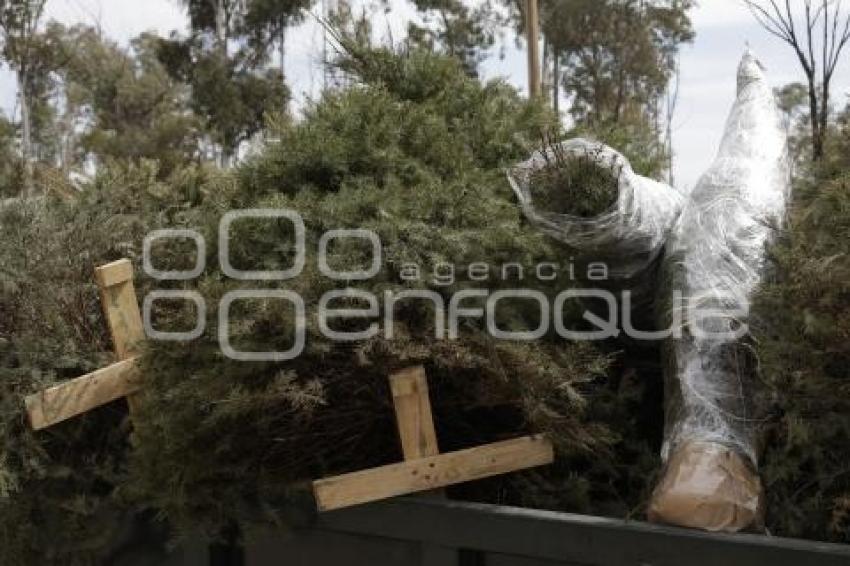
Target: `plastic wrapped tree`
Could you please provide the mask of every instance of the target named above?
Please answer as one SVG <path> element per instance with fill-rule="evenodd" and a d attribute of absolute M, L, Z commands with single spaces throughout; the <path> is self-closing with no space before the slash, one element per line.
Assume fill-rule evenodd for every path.
<path fill-rule="evenodd" d="M 747 330 L 750 300 L 762 280 L 766 267 L 765 248 L 782 222 L 790 191 L 790 172 L 784 123 L 760 64 L 748 50 L 739 65 L 737 95 L 716 160 L 688 196 L 633 173 L 627 161 L 613 149 L 585 140 L 570 140 L 536 154 L 510 172 L 509 177 L 526 215 L 538 228 L 585 256 L 609 262 L 612 281 L 626 290 L 639 285 L 659 290 L 653 300 L 661 328 L 670 330 L 663 344 L 666 424 L 662 455 L 665 466 L 648 508 L 650 520 L 720 531 L 739 531 L 760 524 L 764 497 L 757 471 L 756 422 L 751 404 L 758 371 Z M 542 172 L 551 167 L 579 169 L 578 165 L 552 158 L 557 154 L 583 155 L 617 180 L 610 206 L 594 216 L 580 214 L 599 192 L 599 176 L 575 176 L 598 184 L 581 192 L 573 189 L 570 203 L 553 210 L 545 182 L 553 177 Z M 640 277 L 653 277 L 649 287 Z M 649 269 L 661 262 L 661 271 Z"/>

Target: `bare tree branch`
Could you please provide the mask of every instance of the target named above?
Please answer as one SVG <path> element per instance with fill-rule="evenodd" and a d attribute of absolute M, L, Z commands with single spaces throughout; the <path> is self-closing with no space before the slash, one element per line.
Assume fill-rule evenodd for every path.
<path fill-rule="evenodd" d="M 813 31 L 815 24 L 812 20 L 811 7 L 810 1 L 806 0 L 805 5 L 805 12 L 807 32 L 807 41 L 809 60 L 812 71 L 816 74 L 817 68 L 817 64 L 814 53 Z M 792 17 L 789 12 L 789 18 Z M 790 3 L 790 0 L 786 0 Z"/>
<path fill-rule="evenodd" d="M 754 0 L 744 0 L 745 4 L 754 16 L 759 22 L 762 27 L 782 40 L 790 43 L 792 39 L 790 31 L 781 15 L 777 18 L 772 15 Z M 776 7 L 775 3 L 771 1 L 775 9 Z"/>
<path fill-rule="evenodd" d="M 767 32 L 783 41 L 793 49 L 807 78 L 812 139 L 813 156 L 816 161 L 823 156 L 825 136 L 828 130 L 830 87 L 836 69 L 844 50 L 850 42 L 850 14 L 844 14 L 842 0 L 796 0 L 797 18 L 791 0 L 785 0 L 782 6 L 778 0 L 742 0 L 757 21 Z"/>
<path fill-rule="evenodd" d="M 833 28 L 828 64 L 829 71 L 827 75 L 830 80 L 838 64 L 842 52 L 850 40 L 850 14 L 845 18 L 841 32 L 838 31 L 841 24 L 841 12 L 842 2 L 840 0 L 835 3 L 835 10 L 833 18 Z"/>

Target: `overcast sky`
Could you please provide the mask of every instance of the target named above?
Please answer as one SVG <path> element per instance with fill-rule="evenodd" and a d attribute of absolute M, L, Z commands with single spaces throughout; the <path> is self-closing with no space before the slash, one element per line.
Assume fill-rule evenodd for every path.
<path fill-rule="evenodd" d="M 796 59 L 787 47 L 758 27 L 741 0 L 702 0 L 692 15 L 697 35 L 693 45 L 685 47 L 682 52 L 680 97 L 674 125 L 674 144 L 676 155 L 677 185 L 690 187 L 713 160 L 729 108 L 734 98 L 736 65 L 748 42 L 768 69 L 769 80 L 776 86 L 803 79 Z M 106 34 L 122 43 L 144 31 L 154 30 L 165 36 L 173 30 L 185 31 L 188 20 L 178 0 L 47 0 L 47 17 L 67 23 L 99 24 Z M 306 23 L 290 33 L 287 39 L 287 79 L 298 101 L 316 94 L 322 85 L 321 53 L 323 44 L 321 29 L 312 17 Z M 508 37 L 504 59 L 495 55 L 483 65 L 485 77 L 503 76 L 525 91 L 525 54 L 514 48 L 513 38 Z M 399 5 L 392 16 L 372 17 L 373 29 L 390 30 L 397 39 L 404 25 L 399 21 L 411 11 L 406 1 L 390 0 L 393 6 Z M 850 50 L 834 80 L 835 106 L 844 106 L 850 91 Z M 14 79 L 5 69 L 0 75 L 0 104 L 8 115 L 16 112 Z"/>

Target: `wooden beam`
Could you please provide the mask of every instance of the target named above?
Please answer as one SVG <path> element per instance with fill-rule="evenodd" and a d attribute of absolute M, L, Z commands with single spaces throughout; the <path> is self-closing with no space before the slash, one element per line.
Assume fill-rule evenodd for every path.
<path fill-rule="evenodd" d="M 117 285 L 133 279 L 133 270 L 132 263 L 127 259 L 123 259 L 95 268 L 95 277 L 98 285 L 101 289 Z"/>
<path fill-rule="evenodd" d="M 404 460 L 414 460 L 430 456 L 435 456 L 440 454 L 431 406 L 426 372 L 423 366 L 415 366 L 400 371 L 390 376 L 390 382 L 396 417 L 397 428 L 402 449 Z M 445 490 L 439 489 L 422 494 L 437 497 L 446 497 Z"/>
<path fill-rule="evenodd" d="M 327 511 L 417 492 L 424 491 L 552 463 L 554 459 L 554 451 L 551 442 L 543 436 L 529 436 L 473 448 L 352 473 L 313 482 L 314 492 L 319 510 Z"/>
<path fill-rule="evenodd" d="M 100 289 L 101 301 L 117 359 L 124 360 L 134 356 L 145 338 L 145 332 L 133 282 L 133 264 L 127 259 L 123 259 L 100 267 L 95 270 L 95 277 Z M 135 408 L 137 401 L 133 395 L 129 395 L 128 399 L 131 415 Z"/>
<path fill-rule="evenodd" d="M 432 413 L 426 374 L 423 366 L 418 366 L 399 371 L 389 377 L 396 415 L 397 425 L 403 453 L 405 460 L 413 460 L 439 454 L 439 448 Z"/>
<path fill-rule="evenodd" d="M 137 358 L 130 358 L 107 367 L 55 386 L 27 397 L 25 403 L 30 423 L 33 429 L 40 430 L 76 416 L 137 391 L 140 387 L 137 365 Z"/>
<path fill-rule="evenodd" d="M 145 338 L 145 333 L 132 279 L 132 265 L 129 260 L 124 259 L 101 267 L 96 269 L 95 276 L 100 289 L 103 309 L 105 314 L 116 354 L 119 360 L 125 359 L 131 356 Z"/>

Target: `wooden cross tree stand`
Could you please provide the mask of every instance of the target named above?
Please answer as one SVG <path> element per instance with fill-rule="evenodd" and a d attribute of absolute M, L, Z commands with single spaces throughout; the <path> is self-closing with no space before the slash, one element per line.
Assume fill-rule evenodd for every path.
<path fill-rule="evenodd" d="M 424 367 L 418 366 L 391 375 L 390 381 L 404 462 L 333 477 L 313 482 L 313 489 L 319 511 L 327 511 L 417 492 L 427 491 L 452 485 L 552 463 L 555 458 L 552 443 L 542 435 L 528 436 L 444 454 L 439 453 Z"/>
<path fill-rule="evenodd" d="M 132 414 L 136 405 L 133 395 L 143 387 L 137 369 L 137 358 L 134 353 L 145 338 L 145 334 L 133 282 L 133 267 L 129 260 L 123 259 L 100 267 L 95 270 L 95 278 L 100 290 L 101 300 L 116 356 L 117 363 L 42 391 L 26 398 L 25 403 L 31 427 L 36 430 L 46 428 L 126 396 Z"/>
<path fill-rule="evenodd" d="M 419 366 L 400 371 L 389 377 L 404 462 L 314 481 L 313 489 L 319 511 L 327 511 L 417 492 L 429 491 L 456 484 L 552 463 L 554 459 L 553 445 L 543 435 L 528 436 L 444 454 L 439 452 L 424 367 Z M 117 360 L 115 364 L 50 388 L 25 398 L 26 409 L 32 429 L 41 430 L 124 397 L 128 399 L 131 417 L 137 404 L 134 395 L 144 386 L 138 371 L 136 352 L 145 335 L 133 282 L 132 262 L 125 259 L 97 268 L 95 273 Z"/>

